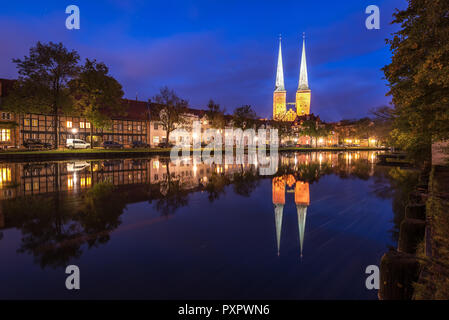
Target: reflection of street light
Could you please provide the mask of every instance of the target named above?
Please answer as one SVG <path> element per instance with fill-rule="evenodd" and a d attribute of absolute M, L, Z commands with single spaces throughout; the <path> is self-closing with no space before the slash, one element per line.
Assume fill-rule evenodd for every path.
<path fill-rule="evenodd" d="M 75 128 L 74 128 L 71 130 L 73 134 L 76 134 L 77 133 L 77 129 Z"/>

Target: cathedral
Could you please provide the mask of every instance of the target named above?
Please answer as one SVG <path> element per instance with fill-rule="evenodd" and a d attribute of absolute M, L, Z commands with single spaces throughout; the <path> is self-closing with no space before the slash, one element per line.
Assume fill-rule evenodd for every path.
<path fill-rule="evenodd" d="M 298 88 L 296 92 L 296 99 L 295 103 L 286 103 L 286 92 L 284 84 L 283 62 L 282 57 L 281 39 L 280 38 L 279 46 L 278 61 L 276 79 L 276 86 L 273 97 L 273 119 L 279 121 L 294 121 L 296 117 L 310 114 L 311 91 L 308 85 L 307 67 L 305 49 L 305 36 L 303 36 L 302 54 L 301 57 L 300 71 Z M 294 105 L 295 109 L 287 109 L 287 105 Z"/>

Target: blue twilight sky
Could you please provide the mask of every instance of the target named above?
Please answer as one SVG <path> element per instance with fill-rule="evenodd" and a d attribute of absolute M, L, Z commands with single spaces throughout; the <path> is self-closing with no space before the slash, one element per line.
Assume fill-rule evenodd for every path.
<path fill-rule="evenodd" d="M 76 49 L 83 59 L 87 57 L 103 61 L 110 67 L 110 72 L 123 84 L 126 98 L 145 100 L 155 95 L 162 86 L 167 85 L 188 101 L 191 107 L 204 108 L 210 97 L 230 111 L 244 104 L 251 104 L 260 116 L 269 117 L 272 112 L 272 95 L 274 88 L 279 34 L 282 34 L 285 81 L 288 102 L 293 102 L 298 82 L 302 31 L 307 33 L 306 46 L 309 74 L 309 84 L 312 91 L 311 111 L 327 121 L 366 116 L 369 109 L 390 103 L 390 98 L 385 96 L 388 90 L 380 68 L 389 62 L 391 55 L 384 41 L 399 27 L 390 25 L 395 8 L 406 8 L 406 0 L 349 0 L 241 1 L 227 0 L 187 1 L 121 1 L 117 0 L 105 1 L 10 1 L 0 0 L 0 78 L 16 78 L 17 74 L 12 58 L 23 57 L 37 41 L 61 41 L 70 49 Z M 81 30 L 67 30 L 65 26 L 65 7 L 71 4 L 79 5 L 81 15 Z M 365 27 L 365 8 L 372 4 L 379 5 L 381 17 L 381 29 L 368 31 Z"/>

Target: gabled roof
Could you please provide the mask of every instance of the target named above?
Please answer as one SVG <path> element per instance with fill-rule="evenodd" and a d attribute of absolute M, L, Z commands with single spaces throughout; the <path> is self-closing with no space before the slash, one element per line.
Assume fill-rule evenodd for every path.
<path fill-rule="evenodd" d="M 125 105 L 126 115 L 123 117 L 117 117 L 120 118 L 125 118 L 133 120 L 148 120 L 149 112 L 149 107 L 148 102 L 140 101 L 136 100 L 122 99 L 122 103 Z"/>

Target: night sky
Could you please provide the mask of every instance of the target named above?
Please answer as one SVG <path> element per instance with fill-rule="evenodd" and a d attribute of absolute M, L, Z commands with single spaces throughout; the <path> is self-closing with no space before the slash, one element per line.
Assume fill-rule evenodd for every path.
<path fill-rule="evenodd" d="M 108 64 L 111 73 L 123 85 L 126 98 L 145 100 L 155 95 L 163 85 L 171 87 L 194 108 L 204 108 L 211 97 L 231 112 L 238 106 L 251 104 L 260 116 L 271 117 L 279 34 L 282 34 L 285 81 L 288 102 L 293 102 L 298 82 L 302 32 L 306 32 L 306 45 L 309 74 L 309 85 L 312 91 L 311 111 L 325 120 L 336 120 L 366 116 L 369 109 L 388 104 L 391 98 L 384 96 L 388 90 L 381 68 L 389 62 L 391 54 L 384 40 L 399 27 L 390 25 L 395 8 L 405 8 L 406 0 L 356 0 L 236 1 L 231 0 L 221 1 L 168 1 L 6 1 L 2 0 L 0 12 L 0 78 L 17 78 L 17 71 L 11 59 L 23 57 L 36 42 L 61 41 L 70 49 L 78 50 L 82 58 L 95 58 Z M 365 8 L 372 4 L 380 6 L 381 30 L 367 30 L 365 26 Z M 81 30 L 67 30 L 65 7 L 71 4 L 78 4 L 81 14 Z"/>

